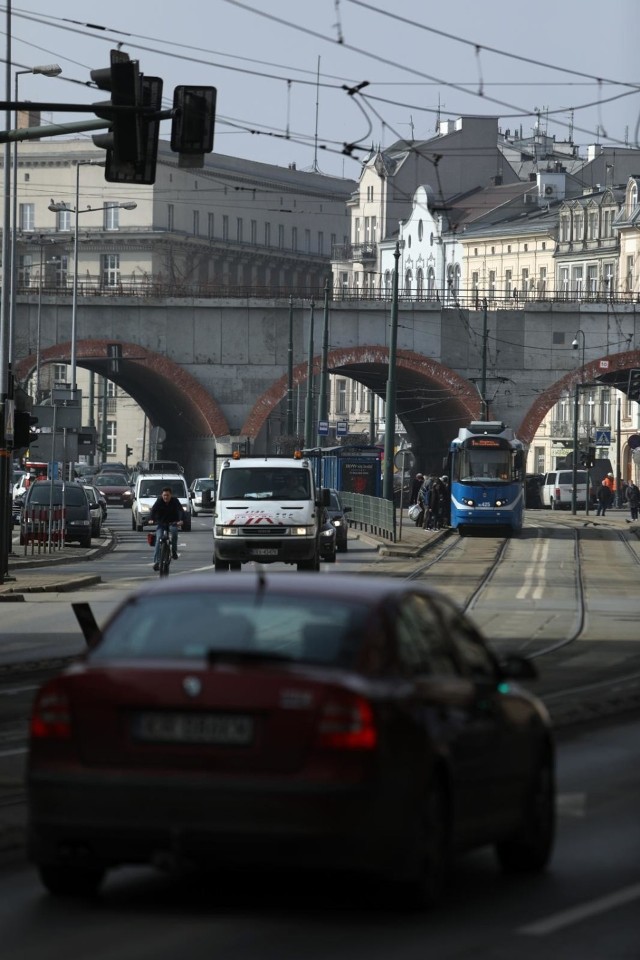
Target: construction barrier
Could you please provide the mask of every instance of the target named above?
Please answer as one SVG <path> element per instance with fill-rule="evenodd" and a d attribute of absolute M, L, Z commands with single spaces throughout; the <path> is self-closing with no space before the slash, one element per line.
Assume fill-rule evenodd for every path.
<path fill-rule="evenodd" d="M 46 553 L 51 553 L 64 547 L 66 528 L 66 510 L 60 504 L 52 507 L 37 505 L 23 511 L 20 536 L 25 556 L 30 551 L 31 555 Z"/>

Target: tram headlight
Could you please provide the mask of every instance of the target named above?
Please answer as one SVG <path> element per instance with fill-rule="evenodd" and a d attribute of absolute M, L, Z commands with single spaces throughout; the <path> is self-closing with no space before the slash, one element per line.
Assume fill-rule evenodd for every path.
<path fill-rule="evenodd" d="M 508 505 L 509 501 L 507 498 L 500 498 L 502 499 L 497 499 L 495 502 L 495 506 L 499 508 L 504 507 Z"/>
<path fill-rule="evenodd" d="M 462 504 L 468 507 L 476 507 L 476 501 L 470 498 L 461 497 L 461 500 Z"/>

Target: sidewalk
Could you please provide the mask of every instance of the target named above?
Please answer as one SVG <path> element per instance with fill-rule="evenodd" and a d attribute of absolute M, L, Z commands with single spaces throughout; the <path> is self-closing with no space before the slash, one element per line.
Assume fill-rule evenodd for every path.
<path fill-rule="evenodd" d="M 64 567 L 68 565 L 96 559 L 113 549 L 116 541 L 109 529 L 105 526 L 102 538 L 89 548 L 65 547 L 52 553 L 32 554 L 30 546 L 26 554 L 16 539 L 12 545 L 12 551 L 8 559 L 8 576 L 4 583 L 0 584 L 0 602 L 18 602 L 24 600 L 24 593 L 49 592 L 68 592 L 98 583 L 102 580 L 99 574 L 80 573 L 76 572 L 65 573 Z"/>

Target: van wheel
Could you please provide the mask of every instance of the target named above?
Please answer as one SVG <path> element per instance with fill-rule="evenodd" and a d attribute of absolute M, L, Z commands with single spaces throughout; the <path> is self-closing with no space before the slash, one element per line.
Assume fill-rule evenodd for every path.
<path fill-rule="evenodd" d="M 551 510 L 558 510 L 557 503 L 554 499 L 551 499 L 550 504 Z"/>
<path fill-rule="evenodd" d="M 214 554 L 213 560 L 214 568 L 215 568 L 215 572 L 228 571 L 230 566 L 229 562 L 217 559 Z"/>

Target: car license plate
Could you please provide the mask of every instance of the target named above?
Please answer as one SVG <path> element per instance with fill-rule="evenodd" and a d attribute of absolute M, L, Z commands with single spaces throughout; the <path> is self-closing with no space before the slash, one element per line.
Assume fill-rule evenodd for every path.
<path fill-rule="evenodd" d="M 133 728 L 135 739 L 146 742 L 225 745 L 236 746 L 247 746 L 253 741 L 253 717 L 243 715 L 210 714 L 204 713 L 143 712 L 135 718 Z"/>
<path fill-rule="evenodd" d="M 278 552 L 279 552 L 277 548 L 251 548 L 251 554 L 259 556 L 278 556 Z"/>

